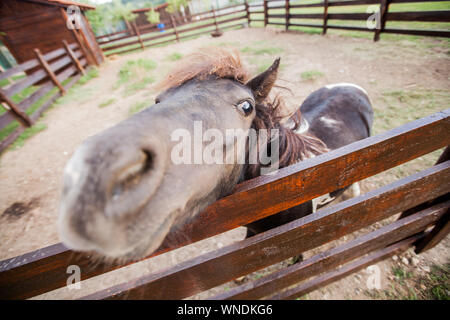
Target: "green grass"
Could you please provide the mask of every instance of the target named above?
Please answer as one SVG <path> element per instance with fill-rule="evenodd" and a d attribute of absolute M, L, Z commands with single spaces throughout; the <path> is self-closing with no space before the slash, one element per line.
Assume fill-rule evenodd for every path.
<path fill-rule="evenodd" d="M 450 300 L 450 263 L 446 263 L 442 265 L 435 264 L 431 266 L 431 272 L 427 273 L 417 273 L 417 269 L 406 267 L 396 267 L 392 268 L 392 273 L 395 277 L 395 281 L 391 282 L 389 289 L 379 290 L 364 290 L 365 295 L 373 299 L 406 300 Z"/>
<path fill-rule="evenodd" d="M 148 102 L 146 101 L 144 102 L 137 102 L 132 105 L 129 110 L 129 114 L 130 116 L 135 114 L 141 111 L 147 107 L 148 106 Z"/>
<path fill-rule="evenodd" d="M 141 58 L 140 59 L 127 61 L 120 69 L 118 73 L 118 79 L 113 87 L 114 90 L 120 88 L 118 87 L 124 86 L 123 94 L 125 97 L 132 95 L 138 91 L 144 89 L 148 85 L 154 82 L 154 78 L 151 74 L 152 70 L 156 69 L 157 65 L 153 60 Z"/>
<path fill-rule="evenodd" d="M 45 124 L 43 123 L 38 123 L 30 127 L 25 129 L 22 133 L 14 142 L 11 146 L 12 149 L 16 149 L 24 145 L 25 141 L 26 140 L 30 138 L 39 132 L 43 131 L 47 128 Z"/>
<path fill-rule="evenodd" d="M 183 55 L 181 53 L 175 52 L 167 56 L 167 60 L 172 61 L 177 61 L 183 58 Z"/>
<path fill-rule="evenodd" d="M 86 83 L 90 80 L 99 76 L 99 72 L 97 68 L 95 67 L 93 67 L 89 69 L 85 75 L 81 77 L 77 83 L 78 85 L 82 85 Z"/>
<path fill-rule="evenodd" d="M 282 48 L 272 47 L 264 47 L 260 48 L 247 46 L 239 50 L 243 53 L 248 53 L 254 55 L 272 55 L 283 52 L 283 50 Z"/>
<path fill-rule="evenodd" d="M 115 98 L 111 98 L 107 100 L 101 103 L 100 103 L 98 107 L 101 108 L 107 107 L 108 106 L 114 103 L 116 100 Z"/>
<path fill-rule="evenodd" d="M 310 71 L 305 71 L 300 74 L 302 80 L 307 81 L 313 81 L 325 75 L 321 72 L 316 70 L 308 70 Z"/>

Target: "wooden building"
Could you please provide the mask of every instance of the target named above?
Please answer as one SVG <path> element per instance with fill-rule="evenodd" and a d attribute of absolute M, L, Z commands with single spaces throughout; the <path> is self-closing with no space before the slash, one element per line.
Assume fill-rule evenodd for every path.
<path fill-rule="evenodd" d="M 36 48 L 40 50 L 44 54 L 53 50 L 63 47 L 63 39 L 70 43 L 76 42 L 86 54 L 89 64 L 94 64 L 99 65 L 104 59 L 102 52 L 96 41 L 95 36 L 84 14 L 85 10 L 94 10 L 95 7 L 88 5 L 65 0 L 0 0 L 0 36 L 2 41 L 19 64 L 36 57 L 34 50 Z M 73 7 L 67 8 L 73 4 L 79 8 L 78 23 L 77 27 L 69 29 L 67 21 L 70 13 L 74 12 Z"/>
<path fill-rule="evenodd" d="M 152 8 L 142 8 L 140 9 L 136 9 L 131 12 L 137 15 L 135 22 L 137 26 L 147 26 L 150 24 L 147 18 L 147 14 Z M 164 3 L 153 8 L 156 11 L 160 14 L 160 23 L 170 24 L 170 16 L 171 14 L 166 11 L 167 7 L 168 7 L 168 3 Z M 180 12 L 176 12 L 172 14 L 176 23 L 179 24 L 184 24 L 184 23 L 192 20 L 190 12 L 188 7 L 184 7 L 184 15 Z"/>

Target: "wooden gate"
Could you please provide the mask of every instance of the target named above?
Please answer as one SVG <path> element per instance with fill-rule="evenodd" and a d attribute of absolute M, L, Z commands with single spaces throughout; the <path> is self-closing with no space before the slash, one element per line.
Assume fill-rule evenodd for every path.
<path fill-rule="evenodd" d="M 165 241 L 153 256 L 258 220 L 351 184 L 441 148 L 446 148 L 436 165 L 362 195 L 322 209 L 313 214 L 249 238 L 181 263 L 164 271 L 142 276 L 84 297 L 88 299 L 177 299 L 186 298 L 325 244 L 402 212 L 401 218 L 389 224 L 332 248 L 303 261 L 212 297 L 214 299 L 254 299 L 268 297 L 274 299 L 290 299 L 298 297 L 364 267 L 414 246 L 418 254 L 436 245 L 449 232 L 450 202 L 450 109 L 449 109 L 381 134 L 354 143 L 336 150 L 282 169 L 272 175 L 262 176 L 238 185 L 234 193 L 212 204 L 183 229 L 184 237 L 175 241 Z M 122 267 L 107 265 L 91 265 L 89 256 L 69 251 L 60 243 L 0 262 L 0 299 L 22 299 L 32 297 L 65 286 L 67 279 L 67 266 L 75 264 L 80 267 L 82 280 Z"/>

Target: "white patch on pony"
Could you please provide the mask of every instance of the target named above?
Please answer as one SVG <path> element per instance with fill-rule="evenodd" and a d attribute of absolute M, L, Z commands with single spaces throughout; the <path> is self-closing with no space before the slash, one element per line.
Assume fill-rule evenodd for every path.
<path fill-rule="evenodd" d="M 309 129 L 309 125 L 308 121 L 304 118 L 302 118 L 301 121 L 300 127 L 294 132 L 297 134 L 302 134 L 306 133 Z"/>
<path fill-rule="evenodd" d="M 75 154 L 77 155 L 70 159 L 66 166 L 64 170 L 64 175 L 68 178 L 71 183 L 71 184 L 75 184 L 78 182 L 81 175 L 80 161 L 78 159 L 80 158 L 79 154 Z"/>
<path fill-rule="evenodd" d="M 355 84 L 349 83 L 338 83 L 336 84 L 331 84 L 324 86 L 328 89 L 331 89 L 337 87 L 344 87 L 348 86 L 356 88 L 363 92 L 367 97 L 368 95 L 368 94 L 366 90 L 359 86 Z"/>
<path fill-rule="evenodd" d="M 314 214 L 317 210 L 317 207 L 320 206 L 324 206 L 329 203 L 335 200 L 336 199 L 335 197 L 331 197 L 329 193 L 313 199 L 312 200 L 313 212 Z"/>
<path fill-rule="evenodd" d="M 353 186 L 351 187 L 352 191 L 353 197 L 357 197 L 361 195 L 361 190 L 358 182 L 355 183 L 351 185 Z"/>
<path fill-rule="evenodd" d="M 334 127 L 338 125 L 340 122 L 340 121 L 324 116 L 320 117 L 319 120 L 323 122 L 326 126 L 330 127 Z"/>

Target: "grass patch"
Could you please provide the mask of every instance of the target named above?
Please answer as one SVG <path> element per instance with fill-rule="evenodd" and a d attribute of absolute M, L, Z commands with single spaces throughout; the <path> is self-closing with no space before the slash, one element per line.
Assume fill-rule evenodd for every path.
<path fill-rule="evenodd" d="M 388 299 L 405 300 L 450 300 L 450 262 L 442 265 L 431 265 L 431 272 L 423 274 L 417 274 L 413 271 L 408 271 L 400 267 L 393 267 L 392 272 L 395 277 L 395 281 L 391 283 L 389 289 L 379 290 L 374 289 L 363 292 L 369 297 L 373 299 L 380 299 L 384 300 Z"/>
<path fill-rule="evenodd" d="M 141 111 L 147 107 L 148 105 L 148 103 L 146 102 L 136 102 L 131 106 L 129 110 L 129 114 L 130 116 L 135 114 Z"/>
<path fill-rule="evenodd" d="M 320 77 L 324 76 L 325 75 L 321 72 L 316 70 L 308 70 L 310 71 L 305 71 L 300 74 L 302 80 L 307 81 L 313 81 Z"/>
<path fill-rule="evenodd" d="M 97 68 L 95 67 L 93 67 L 89 69 L 85 75 L 81 77 L 77 83 L 77 84 L 82 85 L 86 83 L 90 80 L 99 76 L 99 72 Z"/>
<path fill-rule="evenodd" d="M 108 106 L 115 102 L 117 100 L 114 98 L 110 98 L 112 99 L 109 99 L 101 103 L 100 103 L 98 107 L 101 108 L 107 107 Z"/>
<path fill-rule="evenodd" d="M 24 145 L 25 140 L 29 139 L 30 138 L 39 132 L 44 130 L 47 128 L 45 124 L 41 123 L 38 123 L 28 128 L 23 131 L 21 135 L 17 138 L 11 146 L 12 149 L 16 149 Z"/>
<path fill-rule="evenodd" d="M 273 47 L 254 48 L 247 46 L 241 49 L 242 54 L 243 53 L 247 53 L 255 55 L 272 55 L 283 52 L 283 48 Z"/>
<path fill-rule="evenodd" d="M 177 61 L 183 58 L 183 55 L 181 53 L 175 52 L 167 56 L 167 60 L 172 61 Z"/>
<path fill-rule="evenodd" d="M 127 61 L 120 69 L 118 75 L 118 80 L 112 89 L 117 89 L 123 85 L 126 86 L 125 87 L 123 92 L 124 96 L 129 96 L 144 88 L 155 81 L 153 77 L 149 73 L 150 71 L 155 69 L 158 65 L 153 60 L 140 58 L 140 59 Z"/>

